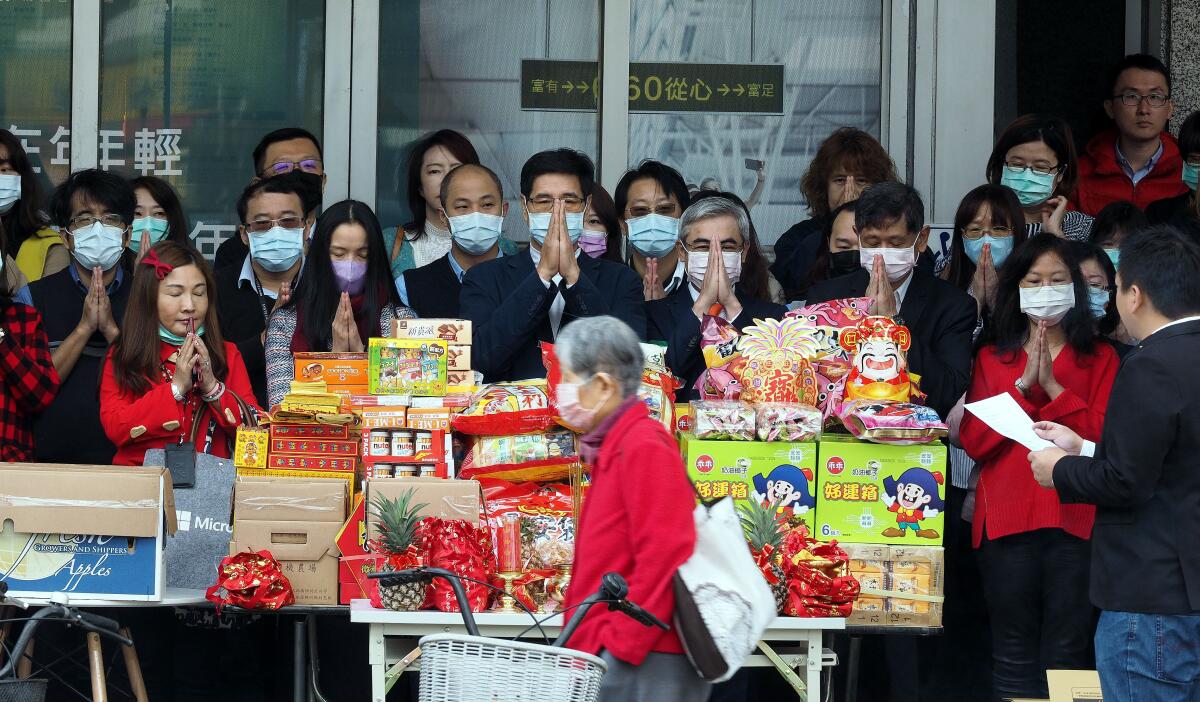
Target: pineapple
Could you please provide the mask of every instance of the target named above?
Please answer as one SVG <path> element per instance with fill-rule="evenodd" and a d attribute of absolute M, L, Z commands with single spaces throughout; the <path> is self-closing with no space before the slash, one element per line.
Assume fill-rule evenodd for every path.
<path fill-rule="evenodd" d="M 410 505 L 414 489 L 410 489 L 395 500 L 379 494 L 371 504 L 371 511 L 379 519 L 380 545 L 387 555 L 404 555 L 409 549 L 418 523 L 422 518 L 420 511 L 428 505 L 424 503 Z M 386 608 L 397 611 L 414 611 L 420 609 L 424 602 L 428 579 L 423 578 L 412 582 L 381 580 L 379 584 L 380 600 Z"/>
<path fill-rule="evenodd" d="M 787 596 L 788 588 L 781 563 L 781 548 L 785 532 L 783 525 L 778 521 L 774 508 L 764 506 L 755 500 L 739 504 L 738 509 L 743 530 L 751 548 L 756 553 L 761 552 L 768 544 L 772 549 L 770 571 L 779 580 L 770 586 L 777 605 L 777 611 L 782 612 Z"/>

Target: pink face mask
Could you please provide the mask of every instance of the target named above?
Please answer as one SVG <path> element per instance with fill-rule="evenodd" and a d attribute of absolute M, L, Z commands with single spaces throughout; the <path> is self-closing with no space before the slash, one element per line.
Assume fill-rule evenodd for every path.
<path fill-rule="evenodd" d="M 598 232 L 584 229 L 578 241 L 579 248 L 588 256 L 594 258 L 599 258 L 607 251 L 607 236 L 605 232 Z"/>
<path fill-rule="evenodd" d="M 579 433 L 586 433 L 595 428 L 596 420 L 596 408 L 586 408 L 581 405 L 579 397 L 579 388 L 591 380 L 590 378 L 582 383 L 574 383 L 560 382 L 556 388 L 558 413 L 561 419 L 568 425 Z M 598 408 L 603 405 L 603 400 L 597 404 Z"/>

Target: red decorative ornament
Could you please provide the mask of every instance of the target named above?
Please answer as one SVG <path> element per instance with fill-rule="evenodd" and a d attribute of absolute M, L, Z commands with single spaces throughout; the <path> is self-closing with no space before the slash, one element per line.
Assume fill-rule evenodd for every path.
<path fill-rule="evenodd" d="M 155 275 L 158 280 L 163 280 L 168 274 L 174 270 L 173 266 L 162 261 L 157 255 L 155 250 L 151 248 L 140 261 L 141 264 L 151 267 L 154 271 Z"/>
<path fill-rule="evenodd" d="M 295 596 L 290 582 L 282 572 L 280 564 L 268 550 L 254 552 L 248 551 L 224 558 L 219 566 L 217 583 L 206 591 L 206 599 L 216 604 L 218 615 L 223 604 L 248 609 L 260 609 L 275 610 L 295 603 Z M 218 594 L 221 590 L 225 592 L 224 596 Z"/>

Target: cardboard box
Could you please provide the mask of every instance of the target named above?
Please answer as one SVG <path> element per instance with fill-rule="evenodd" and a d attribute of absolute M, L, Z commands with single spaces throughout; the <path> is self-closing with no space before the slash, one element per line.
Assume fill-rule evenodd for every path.
<path fill-rule="evenodd" d="M 369 386 L 366 384 L 359 385 L 334 386 L 329 386 L 329 392 L 342 398 L 348 403 L 351 397 L 357 396 L 365 394 L 369 391 Z"/>
<path fill-rule="evenodd" d="M 368 343 L 368 357 L 369 361 L 368 382 L 370 394 L 409 394 L 419 396 L 438 396 L 446 394 L 447 380 L 447 342 L 437 339 L 400 339 L 371 338 Z"/>
<path fill-rule="evenodd" d="M 1048 682 L 1049 702 L 1103 702 L 1104 698 L 1098 674 L 1096 670 L 1048 670 L 1046 674 Z"/>
<path fill-rule="evenodd" d="M 357 491 L 357 471 L 313 470 L 285 468 L 248 469 L 239 468 L 237 472 L 237 477 L 278 478 L 284 478 L 296 480 L 320 480 L 339 481 L 347 485 L 347 494 L 353 496 Z"/>
<path fill-rule="evenodd" d="M 265 428 L 253 428 L 242 426 L 237 429 L 234 454 L 234 465 L 238 467 L 253 468 L 265 468 L 267 463 L 269 440 L 269 431 Z"/>
<path fill-rule="evenodd" d="M 687 471 L 702 498 L 716 498 L 730 495 L 737 501 L 770 502 L 789 516 L 800 516 L 811 529 L 814 523 L 814 497 L 819 483 L 813 479 L 817 456 L 817 444 L 812 442 L 760 442 L 700 440 L 686 433 L 681 440 Z"/>
<path fill-rule="evenodd" d="M 358 456 L 361 448 L 358 440 L 296 439 L 272 439 L 270 449 L 271 455 L 282 454 L 298 454 L 336 456 Z"/>
<path fill-rule="evenodd" d="M 169 474 L 162 468 L 0 463 L 0 571 L 11 588 L 9 594 L 18 598 L 47 598 L 58 592 L 77 599 L 152 601 L 161 599 L 165 586 L 163 551 L 166 535 L 174 533 L 176 522 Z"/>
<path fill-rule="evenodd" d="M 378 538 L 378 520 L 372 513 L 370 507 L 378 494 L 395 500 L 410 489 L 414 490 L 411 500 L 415 504 L 423 503 L 427 506 L 421 510 L 420 515 L 453 519 L 460 519 L 479 524 L 483 498 L 480 483 L 473 480 L 455 480 L 435 478 L 384 478 L 368 480 L 366 484 L 366 536 L 368 540 Z"/>
<path fill-rule="evenodd" d="M 471 371 L 471 345 L 451 344 L 448 346 L 447 365 L 448 371 Z"/>
<path fill-rule="evenodd" d="M 338 352 L 323 353 L 305 352 L 293 353 L 294 363 L 294 376 L 297 381 L 310 382 L 325 382 L 331 393 L 337 386 L 367 386 L 368 361 L 366 353 Z"/>
<path fill-rule="evenodd" d="M 850 572 L 859 581 L 862 591 L 847 622 L 851 625 L 880 626 L 909 626 L 934 627 L 941 626 L 944 590 L 944 549 L 934 546 L 894 546 L 850 543 L 842 545 L 850 559 Z M 882 564 L 882 570 L 860 571 L 854 568 L 859 563 Z"/>
<path fill-rule="evenodd" d="M 312 454 L 277 454 L 270 455 L 266 468 L 277 469 L 347 472 L 353 472 L 357 469 L 358 457 L 310 455 Z"/>
<path fill-rule="evenodd" d="M 475 372 L 470 370 L 452 370 L 447 372 L 447 393 L 469 393 L 474 391 L 478 384 Z"/>
<path fill-rule="evenodd" d="M 409 408 L 407 418 L 408 428 L 422 430 L 435 430 L 450 431 L 452 412 L 449 408 L 414 408 Z"/>
<path fill-rule="evenodd" d="M 338 601 L 338 567 L 336 539 L 346 517 L 346 488 L 341 482 L 248 478 L 239 478 L 235 485 L 234 502 L 234 532 L 230 547 L 231 554 L 247 551 L 269 550 L 280 563 L 283 572 L 289 579 L 299 605 L 335 605 Z"/>
<path fill-rule="evenodd" d="M 274 422 L 269 426 L 271 439 L 306 439 L 310 438 L 334 440 L 345 440 L 351 438 L 351 429 L 349 425 L 307 424 L 281 423 Z"/>
<path fill-rule="evenodd" d="M 362 422 L 362 428 L 369 429 L 375 429 L 406 428 L 406 423 L 409 410 L 405 407 L 364 407 L 361 412 Z"/>
<path fill-rule="evenodd" d="M 472 324 L 471 320 L 428 318 L 430 319 L 398 319 L 394 330 L 393 337 L 399 339 L 439 339 L 448 343 L 460 345 L 470 345 L 472 341 Z"/>
<path fill-rule="evenodd" d="M 837 435 L 827 435 L 820 441 L 817 480 L 820 487 L 816 498 L 817 526 L 815 537 L 821 539 L 836 539 L 842 543 L 866 543 L 911 544 L 923 546 L 940 545 L 944 534 L 945 484 L 947 453 L 945 445 L 937 443 L 908 446 L 868 443 Z M 899 496 L 890 508 L 888 503 L 907 480 L 915 492 L 911 497 Z M 926 508 L 937 509 L 936 516 L 922 516 Z"/>

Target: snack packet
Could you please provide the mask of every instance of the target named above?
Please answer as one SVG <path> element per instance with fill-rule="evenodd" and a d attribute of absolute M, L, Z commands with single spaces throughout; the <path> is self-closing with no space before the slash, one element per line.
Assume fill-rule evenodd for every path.
<path fill-rule="evenodd" d="M 871 297 L 841 299 L 807 305 L 789 312 L 785 317 L 804 320 L 815 329 L 814 336 L 818 343 L 817 358 L 838 358 L 845 361 L 849 360 L 851 354 L 838 343 L 842 329 L 855 326 L 866 317 L 871 304 Z"/>
<path fill-rule="evenodd" d="M 862 400 L 849 400 L 843 406 L 839 415 L 843 423 L 855 438 L 878 443 L 905 445 L 928 443 L 949 435 L 949 430 L 934 410 L 928 407 L 911 403 Z"/>
<path fill-rule="evenodd" d="M 811 441 L 819 438 L 823 423 L 822 411 L 813 406 L 790 403 L 761 403 L 755 406 L 756 418 L 755 422 L 758 441 L 773 441 L 790 442 Z"/>
<path fill-rule="evenodd" d="M 509 464 L 517 464 L 555 459 L 572 458 L 576 457 L 575 434 L 568 430 L 558 430 L 543 433 L 490 437 L 477 437 L 474 448 L 474 466 L 485 467 Z"/>
<path fill-rule="evenodd" d="M 500 383 L 486 386 L 472 397 L 470 405 L 452 419 L 452 426 L 455 431 L 465 434 L 481 436 L 495 436 L 541 432 L 555 426 L 554 412 L 550 405 L 546 381 L 535 380 L 516 383 Z"/>
<path fill-rule="evenodd" d="M 514 512 L 520 515 L 521 545 L 521 567 L 523 571 L 558 567 L 572 562 L 574 555 L 574 522 L 572 518 L 572 499 L 570 486 L 565 484 L 538 485 L 533 483 L 516 483 L 489 478 L 480 478 L 484 495 L 487 520 L 493 536 L 493 542 L 498 544 L 498 536 L 506 513 Z"/>
<path fill-rule="evenodd" d="M 737 373 L 741 381 L 743 400 L 754 403 L 765 402 L 782 402 L 815 405 L 817 400 L 817 382 L 810 360 L 816 357 L 818 347 L 814 329 L 803 320 L 786 318 L 781 320 L 755 320 L 754 325 L 744 328 L 737 347 L 744 360 L 744 364 Z"/>
<path fill-rule="evenodd" d="M 740 401 L 703 400 L 691 402 L 691 414 L 693 431 L 697 439 L 720 439 L 753 441 L 755 437 L 755 411 L 751 405 Z"/>

